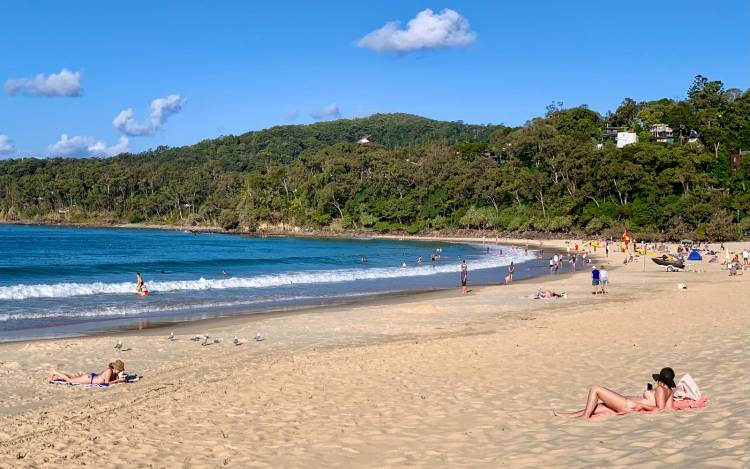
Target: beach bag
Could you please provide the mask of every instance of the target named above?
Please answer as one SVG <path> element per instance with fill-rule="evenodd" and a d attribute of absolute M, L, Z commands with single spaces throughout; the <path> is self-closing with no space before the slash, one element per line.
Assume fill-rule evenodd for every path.
<path fill-rule="evenodd" d="M 699 401 L 701 394 L 697 385 L 693 379 L 689 374 L 685 374 L 678 382 L 673 395 L 673 399 L 678 400 L 688 400 Z"/>

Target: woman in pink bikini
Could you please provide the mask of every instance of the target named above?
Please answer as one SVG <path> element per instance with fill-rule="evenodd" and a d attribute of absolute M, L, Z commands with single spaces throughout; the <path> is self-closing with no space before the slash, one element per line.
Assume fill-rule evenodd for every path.
<path fill-rule="evenodd" d="M 580 411 L 568 413 L 553 411 L 554 416 L 573 418 L 589 418 L 593 416 L 622 414 L 639 411 L 652 412 L 673 409 L 673 390 L 676 386 L 674 381 L 675 373 L 671 368 L 667 367 L 661 370 L 659 374 L 651 375 L 656 382 L 656 389 L 647 389 L 641 396 L 623 396 L 609 389 L 599 386 L 593 386 L 590 390 L 587 398 L 586 407 Z"/>
<path fill-rule="evenodd" d="M 124 373 L 124 362 L 118 359 L 108 365 L 108 368 L 100 374 L 93 372 L 78 376 L 73 376 L 72 374 L 54 371 L 48 376 L 48 381 L 63 381 L 72 384 L 88 384 L 109 385 L 127 381 L 127 377 Z"/>

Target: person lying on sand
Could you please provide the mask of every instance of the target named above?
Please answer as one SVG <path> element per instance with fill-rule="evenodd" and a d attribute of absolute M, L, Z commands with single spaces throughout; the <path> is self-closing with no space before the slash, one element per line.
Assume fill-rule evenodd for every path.
<path fill-rule="evenodd" d="M 127 381 L 127 376 L 124 372 L 124 362 L 118 359 L 108 365 L 108 368 L 100 374 L 93 373 L 76 376 L 71 374 L 57 371 L 52 371 L 48 378 L 48 382 L 57 381 L 63 381 L 72 384 L 100 384 L 109 385 Z"/>
<path fill-rule="evenodd" d="M 567 298 L 567 292 L 562 292 L 558 293 L 551 290 L 545 290 L 539 289 L 535 294 L 529 295 L 529 298 L 534 299 L 542 299 L 563 298 Z"/>
<path fill-rule="evenodd" d="M 657 384 L 656 389 L 647 389 L 641 396 L 624 396 L 601 386 L 593 386 L 589 391 L 585 408 L 579 411 L 567 413 L 553 411 L 554 415 L 560 417 L 587 419 L 599 415 L 605 415 L 622 414 L 639 411 L 652 412 L 657 411 L 670 410 L 674 407 L 673 390 L 676 386 L 674 380 L 675 374 L 672 368 L 666 367 L 661 370 L 659 374 L 651 375 Z"/>

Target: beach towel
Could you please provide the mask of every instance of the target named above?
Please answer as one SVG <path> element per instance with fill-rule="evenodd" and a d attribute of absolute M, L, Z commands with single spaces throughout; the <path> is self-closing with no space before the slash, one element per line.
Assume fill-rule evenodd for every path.
<path fill-rule="evenodd" d="M 70 383 L 65 381 L 59 380 L 49 381 L 49 384 L 61 385 L 74 386 L 78 386 L 82 387 L 104 389 L 110 386 L 107 384 L 90 384 L 82 383 L 84 384 Z M 138 381 L 143 377 L 136 374 L 128 374 L 128 379 L 124 383 L 130 383 Z"/>
<path fill-rule="evenodd" d="M 73 386 L 92 388 L 97 388 L 101 389 L 110 387 L 106 384 L 84 384 L 70 383 L 65 381 L 59 380 L 49 381 L 49 384 Z"/>
<path fill-rule="evenodd" d="M 708 396 L 701 396 L 696 400 L 685 399 L 683 400 L 673 400 L 673 410 L 676 411 L 703 408 L 707 407 L 710 401 Z M 592 418 L 607 417 L 619 415 L 625 415 L 631 413 L 656 413 L 643 410 L 639 410 L 623 413 L 618 413 L 613 411 L 606 413 L 600 413 L 592 416 Z"/>

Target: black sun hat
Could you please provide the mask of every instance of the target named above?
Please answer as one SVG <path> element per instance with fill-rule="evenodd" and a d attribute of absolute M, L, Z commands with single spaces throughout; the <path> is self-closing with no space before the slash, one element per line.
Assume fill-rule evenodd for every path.
<path fill-rule="evenodd" d="M 661 382 L 667 385 L 671 388 L 677 387 L 674 381 L 675 374 L 672 368 L 668 367 L 664 367 L 666 368 L 662 368 L 658 374 L 652 374 L 653 380 Z"/>

